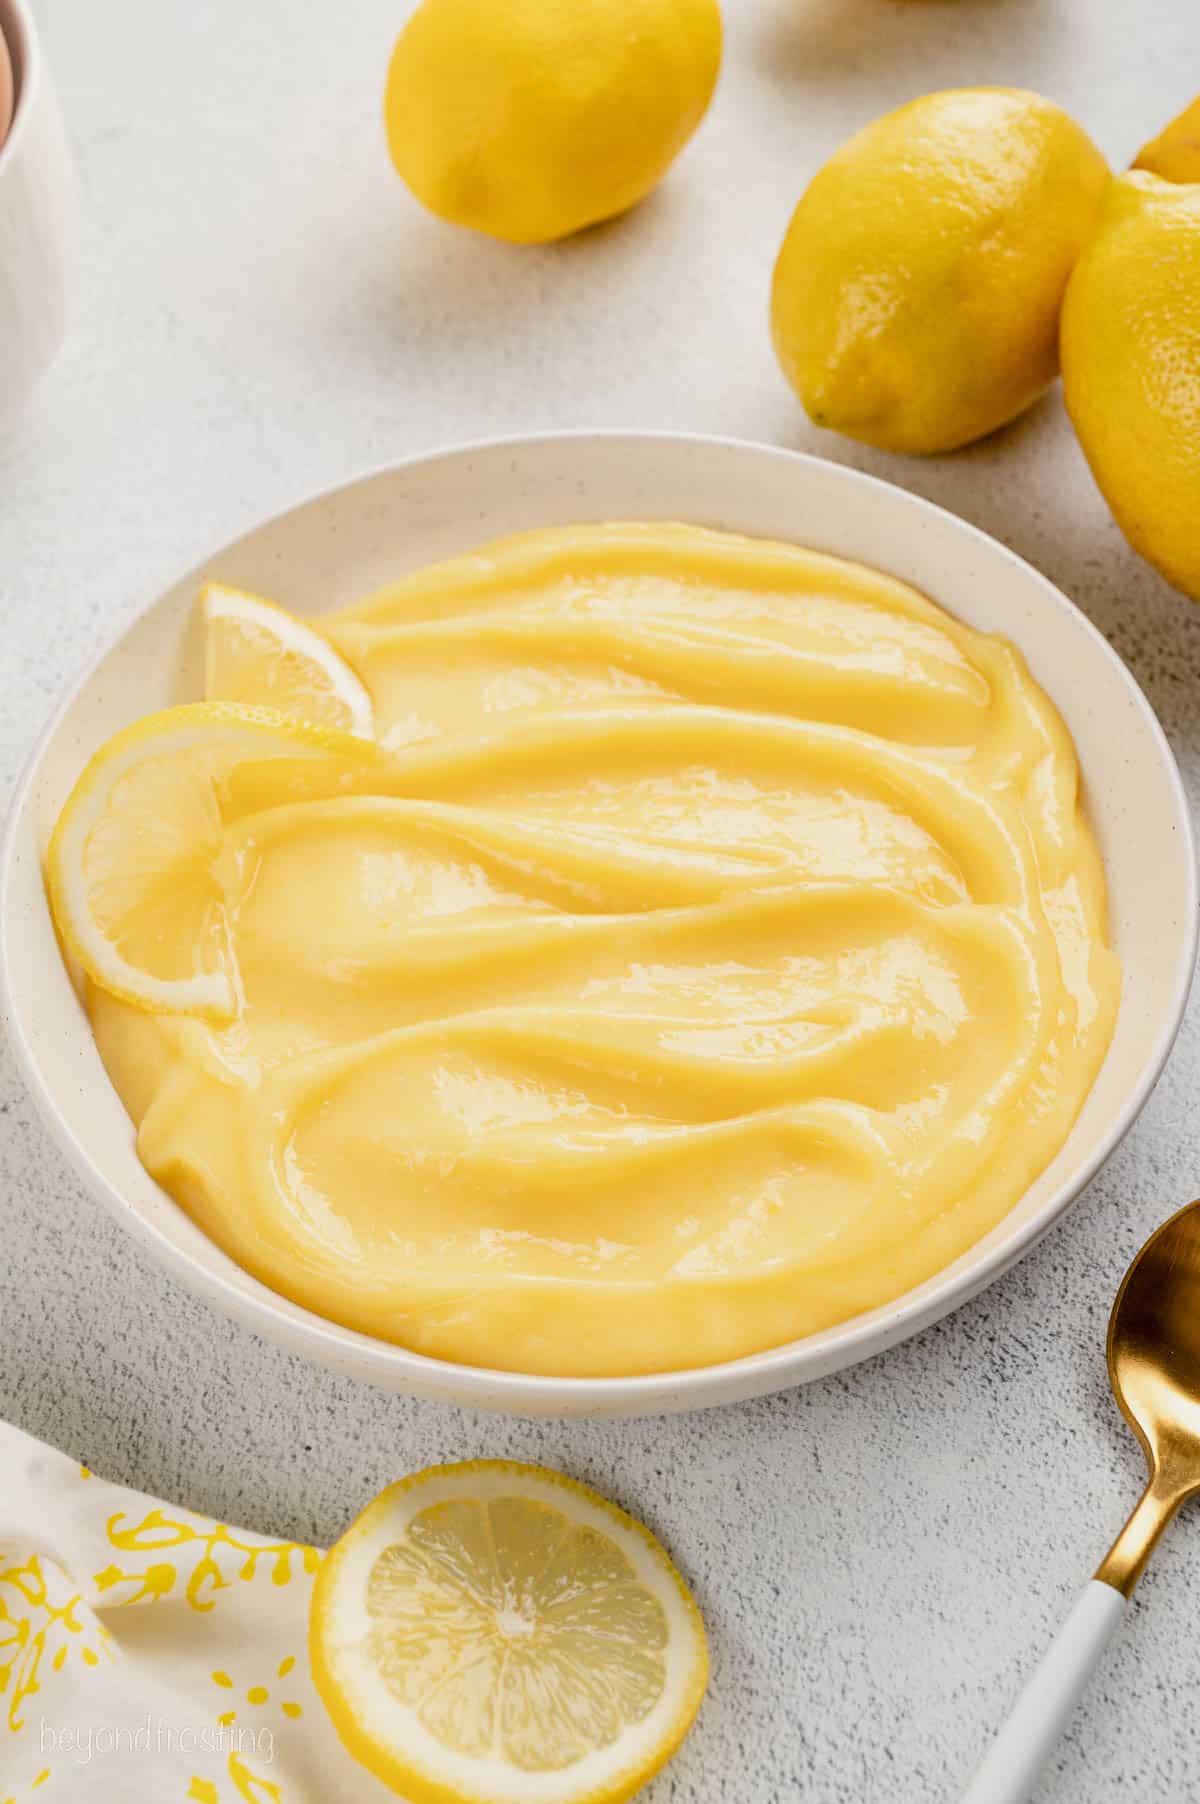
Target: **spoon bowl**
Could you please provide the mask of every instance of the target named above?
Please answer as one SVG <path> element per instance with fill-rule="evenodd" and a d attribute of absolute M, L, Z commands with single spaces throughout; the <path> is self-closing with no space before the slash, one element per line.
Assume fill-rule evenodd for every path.
<path fill-rule="evenodd" d="M 1110 1319 L 1107 1350 L 1110 1383 L 1119 1406 L 1141 1442 L 1150 1468 L 1147 1490 L 1095 1576 L 1129 1597 L 1161 1532 L 1180 1503 L 1200 1487 L 1200 1199 L 1181 1209 L 1157 1230 L 1133 1261 L 1117 1294 Z"/>
<path fill-rule="evenodd" d="M 1119 1289 L 1110 1318 L 1107 1355 L 1110 1381 L 1118 1404 L 1143 1445 L 1151 1465 L 1163 1470 L 1185 1465 L 1194 1483 L 1200 1482 L 1200 1200 L 1186 1206 L 1159 1228 L 1136 1257 Z"/>
<path fill-rule="evenodd" d="M 1141 1442 L 1148 1464 L 1148 1483 L 1136 1506 L 1019 1697 L 963 1797 L 963 1804 L 1023 1804 L 1113 1632 L 1158 1540 L 1182 1502 L 1200 1489 L 1200 1203 L 1198 1199 L 1177 1212 L 1152 1235 L 1130 1265 L 1115 1298 L 1108 1329 L 1107 1360 L 1111 1386 L 1119 1407 Z"/>

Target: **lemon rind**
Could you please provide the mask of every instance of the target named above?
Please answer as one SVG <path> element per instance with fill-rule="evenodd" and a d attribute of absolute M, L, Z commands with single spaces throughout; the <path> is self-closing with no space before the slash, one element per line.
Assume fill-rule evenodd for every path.
<path fill-rule="evenodd" d="M 199 604 L 206 629 L 219 620 L 248 621 L 273 637 L 286 650 L 296 654 L 321 671 L 334 694 L 348 712 L 351 723 L 347 730 L 356 737 L 372 740 L 375 736 L 374 704 L 366 687 L 338 650 L 321 633 L 280 606 L 248 592 L 215 582 L 208 582 L 200 591 Z M 206 655 L 206 694 L 211 701 L 212 679 L 210 659 Z"/>
<path fill-rule="evenodd" d="M 644 1525 L 586 1486 L 562 1474 L 518 1462 L 483 1460 L 431 1467 L 391 1485 L 363 1511 L 321 1565 L 313 1592 L 309 1645 L 314 1682 L 342 1743 L 363 1766 L 415 1804 L 623 1804 L 674 1755 L 690 1727 L 706 1690 L 709 1668 L 707 1642 L 700 1612 L 684 1580 L 661 1545 Z M 397 1536 L 417 1508 L 448 1494 L 477 1499 L 495 1484 L 564 1509 L 572 1523 L 595 1522 L 637 1566 L 639 1578 L 664 1605 L 673 1630 L 667 1658 L 674 1652 L 676 1664 L 669 1709 L 648 1743 L 638 1723 L 617 1744 L 610 1771 L 593 1777 L 611 1750 L 597 1750 L 583 1759 L 590 1771 L 581 1781 L 575 1768 L 557 1774 L 536 1774 L 447 1750 L 441 1769 L 413 1754 L 400 1754 L 364 1724 L 349 1697 L 330 1620 L 348 1560 L 383 1527 Z M 449 1768 L 476 1769 L 468 1784 L 449 1776 Z M 621 1744 L 639 1738 L 647 1745 L 622 1756 Z M 396 1703 L 396 1716 L 410 1714 Z"/>
<path fill-rule="evenodd" d="M 145 757 L 198 747 L 221 737 L 244 737 L 249 745 L 271 737 L 312 753 L 351 751 L 361 758 L 365 743 L 356 736 L 308 724 L 268 708 L 230 703 L 193 703 L 149 715 L 115 734 L 99 748 L 78 778 L 59 815 L 46 851 L 45 874 L 51 913 L 65 945 L 91 979 L 114 996 L 152 1013 L 183 1012 L 227 1021 L 237 1010 L 236 988 L 228 972 L 197 973 L 184 979 L 162 979 L 139 969 L 123 958 L 93 919 L 87 897 L 85 853 L 88 838 L 101 818 L 117 781 Z"/>

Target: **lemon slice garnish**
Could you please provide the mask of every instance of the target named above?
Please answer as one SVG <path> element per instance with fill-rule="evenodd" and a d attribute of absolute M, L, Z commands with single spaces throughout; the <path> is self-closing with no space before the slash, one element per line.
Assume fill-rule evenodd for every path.
<path fill-rule="evenodd" d="M 63 806 L 47 850 L 46 873 L 51 910 L 62 939 L 91 978 L 113 994 L 150 1011 L 187 1011 L 226 1018 L 236 1010 L 237 993 L 217 866 L 227 821 L 262 807 L 341 793 L 360 785 L 385 755 L 351 735 L 306 725 L 269 709 L 194 703 L 151 715 L 112 737 L 92 758 Z"/>
<path fill-rule="evenodd" d="M 352 668 L 326 638 L 282 608 L 241 591 L 210 583 L 201 593 L 200 604 L 205 625 L 206 699 L 211 702 L 261 703 L 312 724 L 344 730 L 366 738 L 375 736 L 372 698 Z"/>
<path fill-rule="evenodd" d="M 309 1636 L 313 1675 L 339 1735 L 351 1753 L 400 1794 L 423 1804 L 612 1804 L 629 1797 L 675 1752 L 695 1717 L 708 1678 L 707 1644 L 699 1611 L 677 1569 L 649 1531 L 587 1487 L 558 1474 L 522 1464 L 482 1461 L 428 1469 L 389 1488 L 363 1512 L 323 1562 L 314 1592 Z"/>

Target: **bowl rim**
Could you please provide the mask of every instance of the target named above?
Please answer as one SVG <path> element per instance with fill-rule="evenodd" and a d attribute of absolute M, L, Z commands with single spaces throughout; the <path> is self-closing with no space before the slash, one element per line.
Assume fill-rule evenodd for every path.
<path fill-rule="evenodd" d="M 85 1186 L 175 1280 L 232 1319 L 295 1353 L 385 1388 L 463 1406 L 527 1415 L 629 1417 L 716 1405 L 780 1391 L 848 1367 L 894 1346 L 952 1312 L 998 1278 L 1039 1241 L 1090 1182 L 1134 1123 L 1162 1071 L 1181 1026 L 1195 967 L 1200 930 L 1195 839 L 1182 777 L 1163 728 L 1135 677 L 1096 625 L 1068 595 L 1019 554 L 954 512 L 879 477 L 809 453 L 724 435 L 605 427 L 511 433 L 442 445 L 369 467 L 316 489 L 229 537 L 196 568 L 260 530 L 345 491 L 426 464 L 479 455 L 601 440 L 657 444 L 667 453 L 684 445 L 766 457 L 833 472 L 851 488 L 890 491 L 912 509 L 972 539 L 992 557 L 1006 561 L 1056 600 L 1125 684 L 1159 755 L 1185 857 L 1186 908 L 1170 998 L 1136 1082 L 1085 1158 L 1031 1217 L 969 1269 L 949 1277 L 949 1268 L 885 1306 L 824 1330 L 825 1348 L 814 1350 L 810 1336 L 730 1361 L 679 1370 L 622 1377 L 560 1377 L 514 1372 L 437 1359 L 333 1323 L 259 1283 L 250 1297 L 227 1274 L 202 1268 L 111 1184 L 64 1118 L 33 1056 L 12 1007 L 7 924 L 10 878 L 32 786 L 48 745 L 78 698 L 130 629 L 190 573 L 185 571 L 122 619 L 61 695 L 18 772 L 0 845 L 0 1011 L 19 1069 L 51 1136 Z"/>

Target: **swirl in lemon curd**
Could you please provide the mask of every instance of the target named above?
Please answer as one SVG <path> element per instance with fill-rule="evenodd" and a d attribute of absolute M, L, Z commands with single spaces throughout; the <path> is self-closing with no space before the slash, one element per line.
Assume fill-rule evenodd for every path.
<path fill-rule="evenodd" d="M 143 1162 L 232 1257 L 278 1291 L 335 1321 L 437 1357 L 549 1375 L 630 1375 L 723 1361 L 793 1340 L 896 1297 L 951 1262 L 999 1220 L 1062 1146 L 1105 1053 L 1118 1007 L 1119 970 L 1106 942 L 1104 881 L 1067 730 L 1010 643 L 969 630 L 912 590 L 869 569 L 797 548 L 679 525 L 604 525 L 532 533 L 416 574 L 319 623 L 370 690 L 391 773 L 379 792 L 266 808 L 229 826 L 219 866 L 241 1010 L 230 1025 L 142 1013 L 94 988 L 88 998 L 103 1058 L 136 1123 Z"/>

